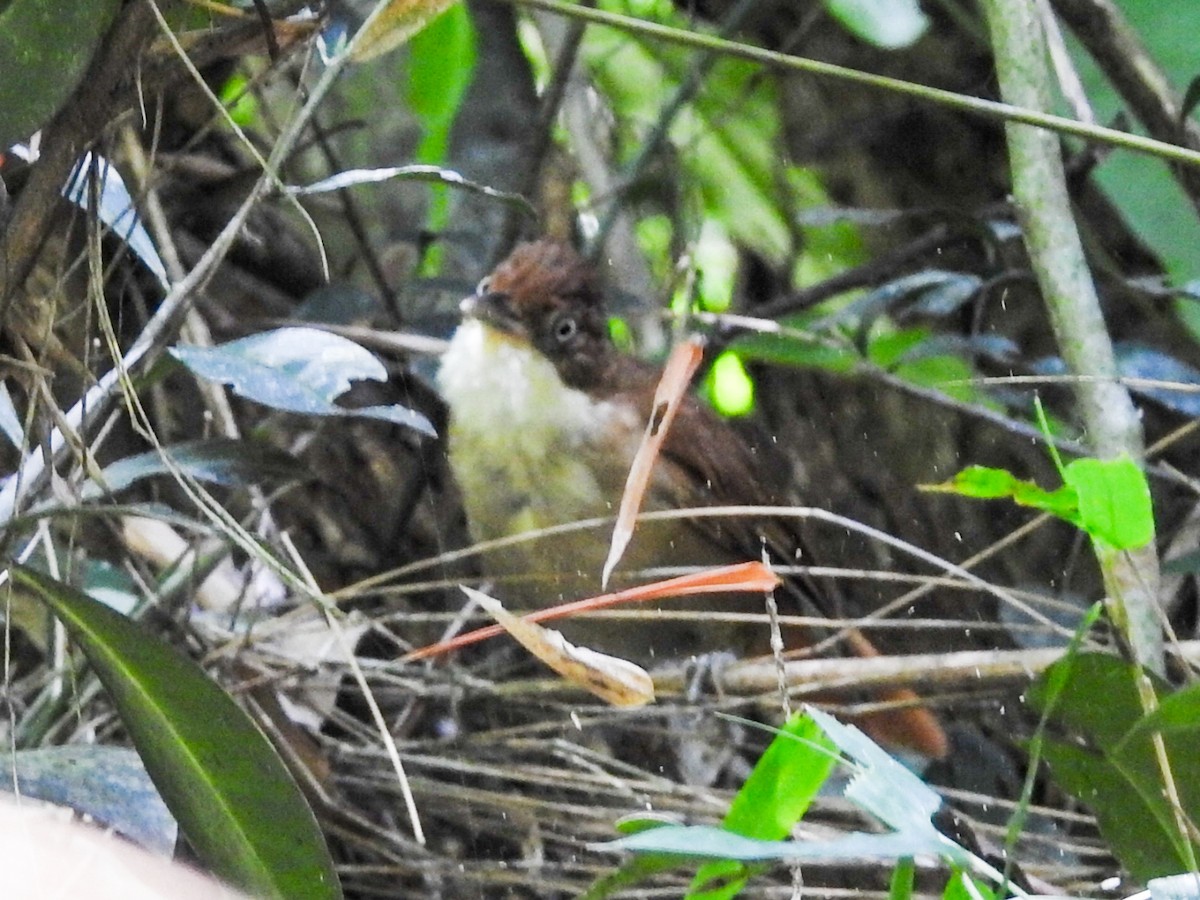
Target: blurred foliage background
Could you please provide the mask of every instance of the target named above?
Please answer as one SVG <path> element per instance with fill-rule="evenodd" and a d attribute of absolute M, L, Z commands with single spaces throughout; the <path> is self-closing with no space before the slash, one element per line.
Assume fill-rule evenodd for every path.
<path fill-rule="evenodd" d="M 1 498 L 6 553 L 129 613 L 187 652 L 245 703 L 284 754 L 317 812 L 348 894 L 355 896 L 553 896 L 579 893 L 607 864 L 584 846 L 607 837 L 616 816 L 642 805 L 709 822 L 763 739 L 746 730 L 680 737 L 714 709 L 771 709 L 774 696 L 674 698 L 626 717 L 553 687 L 505 641 L 437 666 L 402 665 L 397 657 L 440 636 L 464 604 L 455 584 L 476 578 L 461 512 L 439 438 L 447 419 L 431 377 L 462 298 L 518 240 L 548 234 L 576 242 L 603 273 L 617 340 L 635 354 L 661 361 L 678 334 L 699 329 L 710 338 L 701 391 L 740 427 L 771 435 L 805 503 L 835 511 L 971 570 L 1002 591 L 980 591 L 862 533 L 813 523 L 811 561 L 842 608 L 886 653 L 1028 652 L 1063 644 L 1103 587 L 1077 531 L 1024 510 L 917 491 L 971 464 L 999 466 L 1053 488 L 1058 479 L 1032 413 L 1037 391 L 1064 452 L 1081 451 L 1084 435 L 1011 202 L 1003 121 L 883 86 L 764 65 L 723 49 L 682 44 L 629 25 L 589 24 L 551 1 L 396 6 L 382 37 L 433 20 L 400 48 L 361 54 L 327 84 L 328 65 L 370 12 L 361 2 L 77 3 L 78 31 L 32 0 L 0 5 L 0 276 Z M 1200 170 L 1113 145 L 1062 137 L 1071 201 L 1119 360 L 1143 415 L 1160 553 L 1168 560 L 1161 608 L 1180 639 L 1196 638 L 1196 387 L 1200 382 Z M 973 97 L 997 98 L 987 27 L 970 0 L 701 0 L 601 0 L 589 8 Z M 1194 44 L 1200 9 L 1190 1 L 1053 0 L 1037 5 L 1053 52 L 1055 112 L 1200 150 Z M 42 608 L 17 590 L 5 602 L 5 747 L 124 742 L 127 730 Z M 926 770 L 994 845 L 1026 771 L 1025 674 L 1016 665 L 995 677 L 938 683 L 927 694 L 951 728 L 956 753 Z M 1115 867 L 1090 818 L 1042 780 L 1017 857 L 1033 878 L 1096 896 Z M 808 887 L 885 889 L 887 871 L 868 863 L 810 868 Z M 416 842 L 404 797 L 411 790 L 429 841 Z M 332 598 L 342 630 L 334 640 L 315 597 Z M 266 357 L 242 339 L 267 333 L 279 341 Z M 817 809 L 831 828 L 846 811 L 834 799 Z"/>

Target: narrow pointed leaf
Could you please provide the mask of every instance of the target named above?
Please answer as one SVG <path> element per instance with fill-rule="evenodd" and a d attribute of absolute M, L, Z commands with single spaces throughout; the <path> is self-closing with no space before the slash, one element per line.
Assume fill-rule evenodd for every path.
<path fill-rule="evenodd" d="M 313 813 L 276 752 L 247 714 L 192 661 L 127 618 L 71 587 L 35 570 L 13 565 L 13 579 L 31 590 L 62 620 L 107 689 L 155 785 L 202 861 L 221 877 L 257 897 L 334 898 L 342 896 L 333 863 Z"/>

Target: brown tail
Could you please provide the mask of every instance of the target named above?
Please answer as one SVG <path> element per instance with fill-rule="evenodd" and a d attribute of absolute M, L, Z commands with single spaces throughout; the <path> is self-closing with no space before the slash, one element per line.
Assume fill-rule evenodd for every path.
<path fill-rule="evenodd" d="M 942 759 L 948 755 L 950 747 L 948 738 L 935 714 L 926 707 L 918 705 L 921 697 L 909 688 L 891 688 L 881 692 L 880 699 L 905 705 L 864 715 L 858 723 L 869 735 L 882 743 L 914 750 L 934 759 Z M 874 645 L 858 630 L 850 630 L 847 634 L 847 643 L 855 654 L 862 658 L 874 658 L 880 655 Z"/>

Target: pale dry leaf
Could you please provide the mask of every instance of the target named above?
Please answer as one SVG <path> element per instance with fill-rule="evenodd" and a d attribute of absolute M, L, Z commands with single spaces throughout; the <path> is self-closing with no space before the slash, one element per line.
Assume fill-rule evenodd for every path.
<path fill-rule="evenodd" d="M 507 611 L 500 602 L 482 592 L 461 585 L 463 591 L 489 614 L 518 642 L 562 677 L 614 706 L 629 707 L 643 706 L 654 701 L 653 680 L 645 670 L 629 661 L 571 644 L 558 632 L 533 623 Z"/>
<path fill-rule="evenodd" d="M 703 340 L 695 336 L 676 346 L 667 362 L 655 392 L 651 415 L 628 476 L 602 575 L 602 586 L 607 587 L 609 577 L 623 555 L 632 537 L 636 521 L 653 467 L 674 418 L 689 388 L 691 380 L 703 357 Z"/>
<path fill-rule="evenodd" d="M 392 0 L 370 16 L 355 39 L 351 49 L 351 60 L 361 63 L 373 59 L 401 46 L 438 16 L 452 6 L 456 0 Z"/>

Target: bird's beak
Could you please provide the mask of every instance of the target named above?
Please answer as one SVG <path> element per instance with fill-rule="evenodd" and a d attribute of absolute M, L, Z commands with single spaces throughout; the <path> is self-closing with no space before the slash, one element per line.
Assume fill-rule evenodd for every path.
<path fill-rule="evenodd" d="M 464 318 L 473 318 L 507 335 L 528 337 L 527 329 L 513 308 L 510 295 L 498 292 L 485 292 L 470 296 L 461 301 L 460 310 Z"/>

